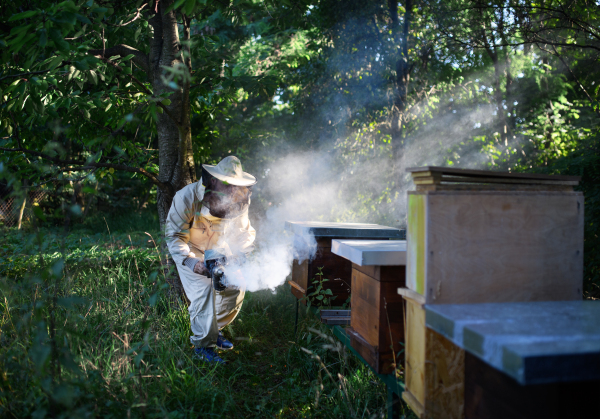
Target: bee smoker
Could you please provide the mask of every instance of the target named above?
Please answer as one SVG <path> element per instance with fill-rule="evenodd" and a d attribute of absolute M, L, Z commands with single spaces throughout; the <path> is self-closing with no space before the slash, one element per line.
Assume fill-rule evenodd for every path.
<path fill-rule="evenodd" d="M 205 251 L 205 258 L 204 262 L 209 272 L 209 275 L 212 281 L 213 288 L 218 291 L 222 291 L 228 288 L 224 268 L 227 263 L 227 257 L 222 253 L 221 249 L 211 249 Z"/>

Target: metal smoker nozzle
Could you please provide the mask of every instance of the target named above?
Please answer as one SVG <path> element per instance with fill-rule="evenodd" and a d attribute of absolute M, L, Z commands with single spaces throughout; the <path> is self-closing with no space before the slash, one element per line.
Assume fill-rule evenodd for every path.
<path fill-rule="evenodd" d="M 206 251 L 205 252 L 205 265 L 209 271 L 212 282 L 213 288 L 218 291 L 222 291 L 227 289 L 226 277 L 224 271 L 223 266 L 227 264 L 227 258 L 220 249 L 211 249 Z"/>

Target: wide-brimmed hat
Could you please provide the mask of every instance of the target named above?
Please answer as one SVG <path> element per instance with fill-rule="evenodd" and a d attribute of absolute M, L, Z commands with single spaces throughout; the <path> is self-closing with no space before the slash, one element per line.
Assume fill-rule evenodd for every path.
<path fill-rule="evenodd" d="M 236 186 L 250 186 L 256 184 L 257 181 L 255 177 L 250 174 L 243 171 L 241 162 L 236 156 L 228 156 L 221 160 L 216 166 L 214 165 L 203 164 L 202 167 L 211 175 L 220 180 Z"/>

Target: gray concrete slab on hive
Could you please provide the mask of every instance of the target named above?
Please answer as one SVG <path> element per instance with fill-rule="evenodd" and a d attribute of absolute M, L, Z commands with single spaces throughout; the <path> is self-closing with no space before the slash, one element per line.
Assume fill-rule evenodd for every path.
<path fill-rule="evenodd" d="M 600 301 L 555 301 L 549 302 L 499 303 L 452 305 L 426 305 L 426 326 L 451 340 L 457 345 L 523 384 L 535 384 L 557 382 L 600 380 Z"/>
<path fill-rule="evenodd" d="M 406 266 L 406 250 L 407 248 L 405 240 L 346 240 L 334 239 L 332 242 L 332 253 L 342 257 L 360 266 Z"/>
<path fill-rule="evenodd" d="M 286 230 L 301 236 L 313 234 L 316 238 L 325 237 L 346 238 L 366 238 L 399 239 L 404 237 L 404 231 L 397 228 L 390 227 L 374 224 L 352 223 L 321 222 L 315 221 L 286 221 L 285 226 Z"/>

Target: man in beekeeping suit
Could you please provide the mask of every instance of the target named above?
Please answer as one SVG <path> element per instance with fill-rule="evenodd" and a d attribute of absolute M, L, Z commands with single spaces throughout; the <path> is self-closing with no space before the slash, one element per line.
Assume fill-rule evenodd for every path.
<path fill-rule="evenodd" d="M 204 360 L 211 363 L 225 363 L 215 352 L 215 348 L 226 350 L 233 348 L 232 343 L 225 339 L 220 331 L 235 319 L 241 307 L 244 296 L 244 289 L 228 288 L 220 292 L 214 289 L 204 259 L 205 252 L 217 250 L 231 259 L 242 258 L 253 249 L 255 230 L 250 224 L 248 213 L 252 186 L 256 183 L 255 177 L 243 171 L 240 160 L 234 156 L 227 156 L 215 166 L 206 164 L 202 166 L 202 180 L 187 186 L 176 193 L 166 220 L 166 239 L 169 250 L 175 262 L 186 294 L 191 303 L 188 310 L 193 334 L 190 339 L 195 346 L 195 353 Z"/>

